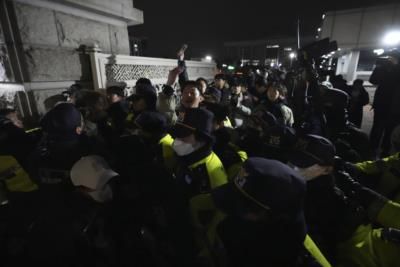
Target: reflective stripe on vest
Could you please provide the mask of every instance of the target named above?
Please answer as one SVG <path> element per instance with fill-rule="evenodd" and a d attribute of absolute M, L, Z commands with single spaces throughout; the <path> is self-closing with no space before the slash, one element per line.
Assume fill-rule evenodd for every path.
<path fill-rule="evenodd" d="M 303 244 L 306 249 L 313 257 L 322 267 L 332 267 L 332 266 L 325 257 L 314 242 L 309 235 L 306 235 L 306 237 Z"/>

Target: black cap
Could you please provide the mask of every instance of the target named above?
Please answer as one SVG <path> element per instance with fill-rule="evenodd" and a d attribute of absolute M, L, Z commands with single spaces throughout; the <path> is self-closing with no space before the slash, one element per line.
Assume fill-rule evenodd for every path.
<path fill-rule="evenodd" d="M 72 104 L 68 103 L 62 103 L 57 105 L 53 108 L 42 118 L 41 123 L 42 128 L 44 132 L 55 138 L 59 137 L 61 141 L 64 140 L 73 139 L 77 137 L 76 128 L 81 126 L 82 120 L 82 116 L 78 109 Z"/>
<path fill-rule="evenodd" d="M 333 166 L 334 162 L 334 158 L 336 153 L 335 146 L 327 139 L 323 137 L 315 135 L 306 135 L 306 136 L 299 138 L 295 145 L 295 150 L 289 155 L 289 161 L 294 165 L 301 168 L 306 168 L 316 164 L 323 166 Z"/>
<path fill-rule="evenodd" d="M 157 91 L 152 85 L 140 84 L 136 86 L 136 88 L 135 93 L 131 96 L 130 96 L 128 100 L 133 101 L 135 101 L 142 98 L 144 99 L 147 105 L 149 110 L 154 110 L 156 109 L 157 97 Z"/>
<path fill-rule="evenodd" d="M 208 87 L 205 93 L 205 97 L 207 101 L 207 96 L 212 97 L 216 102 L 220 102 L 222 97 L 222 93 L 221 90 L 218 89 L 213 87 L 209 87 L 209 89 Z"/>
<path fill-rule="evenodd" d="M 205 103 L 205 108 L 211 112 L 212 112 L 216 121 L 219 122 L 225 121 L 229 113 L 228 107 L 225 106 L 217 103 Z"/>
<path fill-rule="evenodd" d="M 188 136 L 192 134 L 197 134 L 205 138 L 210 141 L 214 140 L 213 139 L 212 134 L 212 126 L 214 115 L 210 111 L 200 108 L 190 108 L 185 110 L 184 117 L 183 121 L 176 123 L 173 129 L 173 133 L 174 137 L 179 138 L 183 138 Z"/>
<path fill-rule="evenodd" d="M 136 86 L 141 85 L 152 85 L 151 80 L 147 78 L 139 78 L 136 82 L 135 86 L 136 84 Z"/>
<path fill-rule="evenodd" d="M 118 96 L 123 97 L 124 95 L 124 88 L 123 88 L 119 86 L 111 86 L 107 88 L 106 91 L 107 94 L 114 94 Z"/>
<path fill-rule="evenodd" d="M 147 111 L 142 113 L 136 118 L 135 123 L 143 130 L 147 132 L 156 134 L 160 134 L 165 132 L 167 128 L 167 119 L 165 115 L 161 113 L 152 111 Z"/>
<path fill-rule="evenodd" d="M 229 215 L 241 215 L 257 207 L 268 211 L 273 215 L 284 215 L 291 220 L 298 222 L 305 233 L 306 229 L 303 208 L 303 203 L 306 192 L 306 183 L 303 178 L 288 166 L 278 161 L 261 158 L 250 158 L 243 164 L 243 170 L 232 182 L 219 187 L 212 192 L 213 199 L 217 207 Z"/>

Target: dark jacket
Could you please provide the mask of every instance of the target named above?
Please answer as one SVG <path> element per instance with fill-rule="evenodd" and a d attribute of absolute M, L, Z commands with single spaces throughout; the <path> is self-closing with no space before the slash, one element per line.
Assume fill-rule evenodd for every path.
<path fill-rule="evenodd" d="M 4 117 L 0 117 L 0 155 L 12 155 L 25 169 L 27 166 L 27 161 L 29 154 L 34 150 L 36 143 L 36 139 L 26 133 L 23 129 L 17 127 L 8 119 Z"/>
<path fill-rule="evenodd" d="M 72 192 L 65 197 L 64 202 L 59 202 L 57 206 L 51 207 L 40 207 L 40 211 L 37 215 L 30 228 L 26 246 L 26 250 L 27 254 L 24 258 L 27 262 L 39 264 L 41 266 L 69 266 L 73 267 L 88 266 L 98 266 L 99 263 L 107 264 L 103 266 L 113 266 L 111 254 L 111 231 L 107 229 L 110 224 L 108 223 L 110 216 L 108 216 L 106 206 L 97 203 L 78 192 Z"/>
<path fill-rule="evenodd" d="M 63 201 L 64 194 L 68 194 L 74 189 L 70 177 L 70 171 L 75 163 L 84 156 L 91 154 L 91 151 L 88 139 L 84 136 L 80 136 L 79 138 L 73 140 L 61 142 L 55 142 L 45 137 L 30 157 L 28 171 L 33 181 L 37 183 L 42 197 L 43 205 L 57 205 L 58 201 Z"/>
<path fill-rule="evenodd" d="M 265 110 L 271 113 L 276 117 L 277 121 L 284 125 L 288 126 L 292 126 L 294 122 L 293 113 L 291 109 L 286 105 L 284 100 L 280 99 L 274 102 L 272 102 L 267 98 L 265 98 L 261 100 L 259 105 L 254 108 L 253 113 L 255 113 L 259 110 Z"/>
<path fill-rule="evenodd" d="M 400 94 L 397 92 L 399 88 L 400 74 L 400 66 L 393 65 L 386 63 L 387 64 L 378 65 L 373 72 L 370 78 L 371 83 L 378 86 L 376 90 L 374 98 L 373 107 L 376 113 L 385 114 L 390 114 L 392 111 L 392 103 L 394 104 L 398 106 L 399 101 L 395 104 L 395 99 L 392 98 L 395 96 L 400 98 Z"/>
<path fill-rule="evenodd" d="M 124 133 L 125 127 L 126 118 L 129 110 L 127 102 L 123 100 L 115 103 L 111 104 L 107 111 L 109 117 L 109 121 L 112 127 L 114 134 L 118 136 Z"/>
<path fill-rule="evenodd" d="M 297 225 L 290 225 L 283 223 L 274 223 L 266 224 L 247 222 L 237 218 L 228 217 L 218 226 L 218 233 L 225 247 L 229 261 L 228 266 L 233 267 L 239 266 L 254 267 L 268 266 L 269 267 L 296 267 L 302 252 L 304 236 L 298 234 Z"/>

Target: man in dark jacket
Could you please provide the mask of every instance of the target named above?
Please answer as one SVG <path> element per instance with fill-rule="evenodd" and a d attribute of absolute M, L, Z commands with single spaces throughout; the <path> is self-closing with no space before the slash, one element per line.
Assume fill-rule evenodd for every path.
<path fill-rule="evenodd" d="M 227 82 L 226 77 L 224 74 L 217 74 L 214 79 L 214 84 L 215 88 L 221 91 L 221 97 L 219 100 L 219 102 L 223 105 L 228 105 L 229 103 L 230 90 L 229 89 L 227 86 Z"/>
<path fill-rule="evenodd" d="M 358 79 L 353 82 L 353 86 L 349 88 L 349 95 L 350 99 L 349 108 L 349 121 L 350 121 L 355 124 L 358 128 L 361 128 L 362 121 L 363 115 L 363 107 L 368 104 L 369 104 L 369 96 L 363 85 L 363 80 Z"/>
<path fill-rule="evenodd" d="M 378 86 L 375 93 L 373 105 L 374 113 L 374 120 L 370 136 L 371 148 L 377 153 L 378 153 L 381 140 L 383 136 L 381 156 L 387 156 L 390 149 L 390 136 L 392 131 L 398 122 L 398 118 L 393 118 L 393 110 L 398 106 L 400 94 L 399 81 L 400 83 L 400 67 L 399 63 L 400 59 L 400 52 L 393 51 L 388 53 L 385 58 L 378 61 L 377 65 L 370 78 L 371 83 Z"/>

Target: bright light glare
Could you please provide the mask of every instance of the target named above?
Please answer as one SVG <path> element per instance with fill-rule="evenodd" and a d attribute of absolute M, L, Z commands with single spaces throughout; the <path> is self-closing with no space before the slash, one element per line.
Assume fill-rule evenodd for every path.
<path fill-rule="evenodd" d="M 384 49 L 377 49 L 373 50 L 374 53 L 378 55 L 378 56 L 383 54 L 385 51 Z"/>
<path fill-rule="evenodd" d="M 208 55 L 204 58 L 208 61 L 212 61 L 213 57 L 212 59 L 212 56 Z"/>
<path fill-rule="evenodd" d="M 296 56 L 296 54 L 294 53 L 290 53 L 289 55 L 290 59 L 294 59 Z"/>
<path fill-rule="evenodd" d="M 386 34 L 383 39 L 383 44 L 390 46 L 394 46 L 400 44 L 400 31 L 393 31 Z"/>

